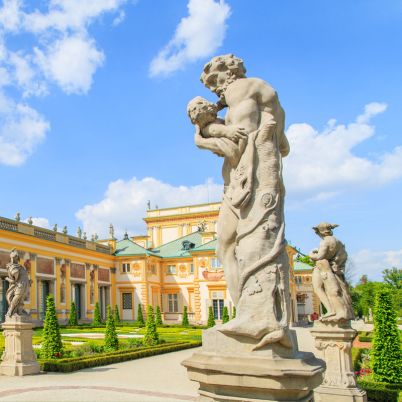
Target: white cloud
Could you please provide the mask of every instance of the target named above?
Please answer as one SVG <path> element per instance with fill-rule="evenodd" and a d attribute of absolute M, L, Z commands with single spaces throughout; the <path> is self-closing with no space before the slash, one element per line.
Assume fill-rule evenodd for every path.
<path fill-rule="evenodd" d="M 16 103 L 0 92 L 0 164 L 14 166 L 18 166 L 24 163 L 26 159 L 30 156 L 37 146 L 43 141 L 50 126 L 48 122 L 35 110 L 23 103 Z"/>
<path fill-rule="evenodd" d="M 48 229 L 50 228 L 49 220 L 47 218 L 39 217 L 33 217 L 31 218 L 34 226 L 37 226 Z M 28 218 L 23 221 L 26 223 L 28 223 L 29 218 Z"/>
<path fill-rule="evenodd" d="M 101 66 L 104 60 L 104 55 L 101 51 L 97 50 L 94 41 L 88 38 L 76 35 L 75 36 L 67 37 L 55 42 L 47 49 L 45 53 L 37 48 L 35 50 L 38 62 L 47 77 L 57 82 L 60 87 L 68 94 L 73 93 L 79 94 L 88 92 L 92 84 L 94 74 L 98 67 Z"/>
<path fill-rule="evenodd" d="M 386 104 L 380 103 L 371 103 L 365 106 L 364 114 L 357 117 L 356 121 L 347 125 L 339 124 L 333 119 L 328 122 L 326 127 L 320 132 L 307 123 L 293 124 L 288 128 L 287 133 L 291 148 L 289 156 L 284 159 L 284 167 L 285 183 L 290 194 L 300 195 L 305 193 L 309 199 L 324 200 L 336 195 L 347 189 L 378 186 L 402 177 L 402 146 L 397 147 L 390 151 L 375 158 L 371 158 L 367 156 L 357 156 L 354 152 L 354 148 L 373 137 L 375 133 L 375 128 L 369 119 L 386 110 Z"/>
<path fill-rule="evenodd" d="M 402 249 L 396 250 L 377 251 L 368 249 L 363 249 L 356 253 L 350 258 L 356 273 L 356 279 L 359 279 L 363 275 L 367 275 L 370 280 L 382 280 L 382 271 L 385 269 L 395 267 L 402 268 Z"/>
<path fill-rule="evenodd" d="M 45 0 L 32 11 L 28 11 L 28 2 L 23 0 L 4 0 L 0 6 L 0 89 L 4 92 L 6 87 L 12 88 L 14 100 L 7 99 L 0 93 L 0 101 L 3 105 L 3 110 L 0 109 L 0 163 L 16 166 L 22 164 L 44 137 L 50 126 L 35 110 L 18 100 L 34 96 L 43 96 L 48 94 L 51 87 L 49 83 L 56 83 L 66 94 L 86 94 L 93 84 L 93 78 L 98 68 L 102 66 L 105 56 L 88 30 L 89 26 L 107 14 L 111 14 L 114 19 L 110 24 L 114 25 L 124 20 L 124 12 L 121 8 L 131 0 Z M 25 35 L 24 40 L 13 42 L 21 44 L 19 48 L 10 50 L 7 45 L 8 36 L 15 38 L 19 35 Z"/>
<path fill-rule="evenodd" d="M 205 203 L 209 200 L 213 201 L 220 200 L 222 196 L 222 186 L 209 181 L 203 184 L 191 186 L 174 186 L 160 181 L 154 178 L 145 178 L 141 180 L 134 178 L 130 180 L 126 181 L 120 179 L 110 183 L 102 200 L 95 204 L 85 206 L 76 213 L 76 218 L 82 221 L 84 229 L 87 233 L 98 233 L 102 236 L 106 236 L 110 222 L 114 224 L 117 236 L 121 237 L 126 229 L 133 234 L 145 233 L 145 226 L 142 222 L 142 218 L 146 215 L 147 201 L 150 200 L 153 208 L 157 203 L 159 208 L 190 204 Z"/>
<path fill-rule="evenodd" d="M 150 67 L 150 75 L 154 76 L 162 74 L 168 74 L 184 67 L 186 64 L 211 55 L 222 45 L 227 27 L 226 22 L 230 14 L 230 6 L 223 0 L 189 0 L 187 7 L 189 15 L 181 20 L 176 29 L 174 36 L 152 61 Z"/>

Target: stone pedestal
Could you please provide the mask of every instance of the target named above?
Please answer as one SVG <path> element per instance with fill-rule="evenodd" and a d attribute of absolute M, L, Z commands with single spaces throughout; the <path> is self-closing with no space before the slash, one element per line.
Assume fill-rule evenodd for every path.
<path fill-rule="evenodd" d="M 18 318 L 13 317 L 11 318 L 7 318 L 6 322 L 2 324 L 3 332 L 5 339 L 5 350 L 2 357 L 2 362 L 0 365 L 0 374 L 10 376 L 21 376 L 25 375 L 36 374 L 40 372 L 40 367 L 38 363 L 32 346 L 33 324 L 30 322 L 18 317 Z"/>
<path fill-rule="evenodd" d="M 357 387 L 352 365 L 351 352 L 352 343 L 356 335 L 356 331 L 352 329 L 349 322 L 343 324 L 327 323 L 323 323 L 319 321 L 315 321 L 313 329 L 311 329 L 311 333 L 315 340 L 315 346 L 322 354 L 323 359 L 326 363 L 326 370 L 322 384 L 314 391 L 314 402 L 367 402 L 366 392 Z"/>
<path fill-rule="evenodd" d="M 203 347 L 200 352 L 196 352 L 193 356 L 182 363 L 187 369 L 190 380 L 200 382 L 198 402 L 227 402 L 296 401 L 309 402 L 313 400 L 313 394 L 312 390 L 320 384 L 322 380 L 323 365 L 310 353 L 297 352 L 297 345 L 295 333 L 291 334 L 296 348 L 288 349 L 278 344 L 268 345 L 261 350 L 252 351 L 259 341 L 239 336 L 230 336 L 220 333 L 215 327 L 203 332 Z"/>

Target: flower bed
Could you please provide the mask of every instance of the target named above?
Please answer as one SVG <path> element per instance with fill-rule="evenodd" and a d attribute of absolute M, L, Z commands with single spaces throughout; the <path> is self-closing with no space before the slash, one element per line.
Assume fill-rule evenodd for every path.
<path fill-rule="evenodd" d="M 95 355 L 76 358 L 53 359 L 49 360 L 39 360 L 41 370 L 55 372 L 70 372 L 80 370 L 86 368 L 101 366 L 116 363 L 152 356 L 160 354 L 172 352 L 200 346 L 202 342 L 178 342 L 174 343 L 166 343 L 151 347 L 145 347 L 132 350 L 127 349 L 123 350 L 104 353 L 100 353 Z"/>

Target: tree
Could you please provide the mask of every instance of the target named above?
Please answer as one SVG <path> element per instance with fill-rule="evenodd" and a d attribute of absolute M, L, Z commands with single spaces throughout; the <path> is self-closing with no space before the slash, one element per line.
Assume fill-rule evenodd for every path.
<path fill-rule="evenodd" d="M 223 309 L 222 319 L 222 323 L 226 323 L 230 320 L 229 316 L 228 309 L 225 305 Z"/>
<path fill-rule="evenodd" d="M 61 357 L 63 353 L 63 346 L 61 338 L 59 325 L 58 323 L 53 295 L 49 294 L 47 298 L 46 305 L 46 312 L 43 330 L 43 340 L 40 353 L 42 358 L 54 358 Z"/>
<path fill-rule="evenodd" d="M 297 255 L 296 260 L 304 263 L 313 267 L 315 266 L 315 262 L 307 255 L 302 255 L 298 254 L 298 257 Z"/>
<path fill-rule="evenodd" d="M 106 332 L 105 333 L 105 350 L 108 351 L 118 350 L 119 346 L 119 343 L 115 325 L 114 317 L 112 313 L 112 310 L 110 305 L 108 305 L 107 310 Z"/>
<path fill-rule="evenodd" d="M 159 343 L 159 336 L 157 330 L 154 316 L 153 307 L 150 305 L 148 305 L 147 310 L 146 328 L 146 332 L 144 338 L 144 342 L 143 340 L 144 345 L 151 346 L 155 345 Z"/>
<path fill-rule="evenodd" d="M 207 327 L 209 328 L 215 326 L 215 322 L 213 310 L 212 306 L 211 305 L 208 309 L 208 316 Z"/>
<path fill-rule="evenodd" d="M 185 306 L 184 305 L 183 310 L 182 325 L 184 326 L 188 326 L 189 324 L 187 308 L 187 306 Z"/>
<path fill-rule="evenodd" d="M 158 306 L 156 307 L 155 322 L 157 326 L 162 325 L 163 325 L 163 323 L 160 307 Z"/>
<path fill-rule="evenodd" d="M 116 324 L 121 322 L 119 313 L 119 309 L 117 305 L 115 305 L 114 312 L 114 318 L 115 324 Z"/>
<path fill-rule="evenodd" d="M 380 282 L 376 282 L 367 281 L 358 284 L 353 290 L 352 293 L 352 301 L 355 300 L 355 304 L 353 306 L 355 311 L 366 317 L 369 317 L 369 311 L 373 304 L 373 300 L 375 299 L 375 295 L 378 289 L 384 285 Z M 353 293 L 357 293 L 354 296 Z"/>
<path fill-rule="evenodd" d="M 94 312 L 93 320 L 92 325 L 94 326 L 98 326 L 102 325 L 102 321 L 100 311 L 99 303 L 97 302 L 96 301 Z"/>
<path fill-rule="evenodd" d="M 386 269 L 382 271 L 383 277 L 384 282 L 392 287 L 396 290 L 398 290 L 402 289 L 402 270 L 395 267 L 394 267 L 390 269 Z"/>
<path fill-rule="evenodd" d="M 70 326 L 77 326 L 78 324 L 78 320 L 76 308 L 74 301 L 72 301 L 70 307 L 70 312 L 68 324 Z"/>
<path fill-rule="evenodd" d="M 374 380 L 381 382 L 394 383 L 402 383 L 402 356 L 401 345 L 397 323 L 397 319 L 392 297 L 391 291 L 384 286 L 378 290 L 375 298 L 374 319 L 374 326 L 373 347 L 371 353 L 373 374 Z"/>
<path fill-rule="evenodd" d="M 137 323 L 141 326 L 145 325 L 144 324 L 144 321 L 142 309 L 142 305 L 140 304 L 138 305 L 137 316 Z"/>
<path fill-rule="evenodd" d="M 233 306 L 232 313 L 232 319 L 236 318 L 236 308 L 237 307 Z"/>

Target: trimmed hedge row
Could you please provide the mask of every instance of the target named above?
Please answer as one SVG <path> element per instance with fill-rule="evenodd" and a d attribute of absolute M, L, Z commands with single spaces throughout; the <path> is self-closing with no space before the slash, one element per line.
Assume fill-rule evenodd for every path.
<path fill-rule="evenodd" d="M 122 362 L 156 355 L 201 346 L 201 342 L 178 342 L 174 343 L 168 343 L 152 347 L 148 347 L 137 350 L 123 350 L 104 353 L 93 356 L 88 356 L 76 358 L 55 359 L 49 360 L 41 360 L 39 361 L 42 371 L 62 372 L 70 372 L 82 369 Z"/>
<path fill-rule="evenodd" d="M 373 338 L 369 336 L 359 336 L 359 341 L 362 342 L 372 342 L 372 340 Z"/>
<path fill-rule="evenodd" d="M 380 402 L 397 402 L 402 400 L 402 384 L 392 384 L 370 381 L 369 379 L 359 378 L 358 377 L 357 382 L 358 386 L 363 389 L 367 392 L 367 398 L 370 400 Z"/>

